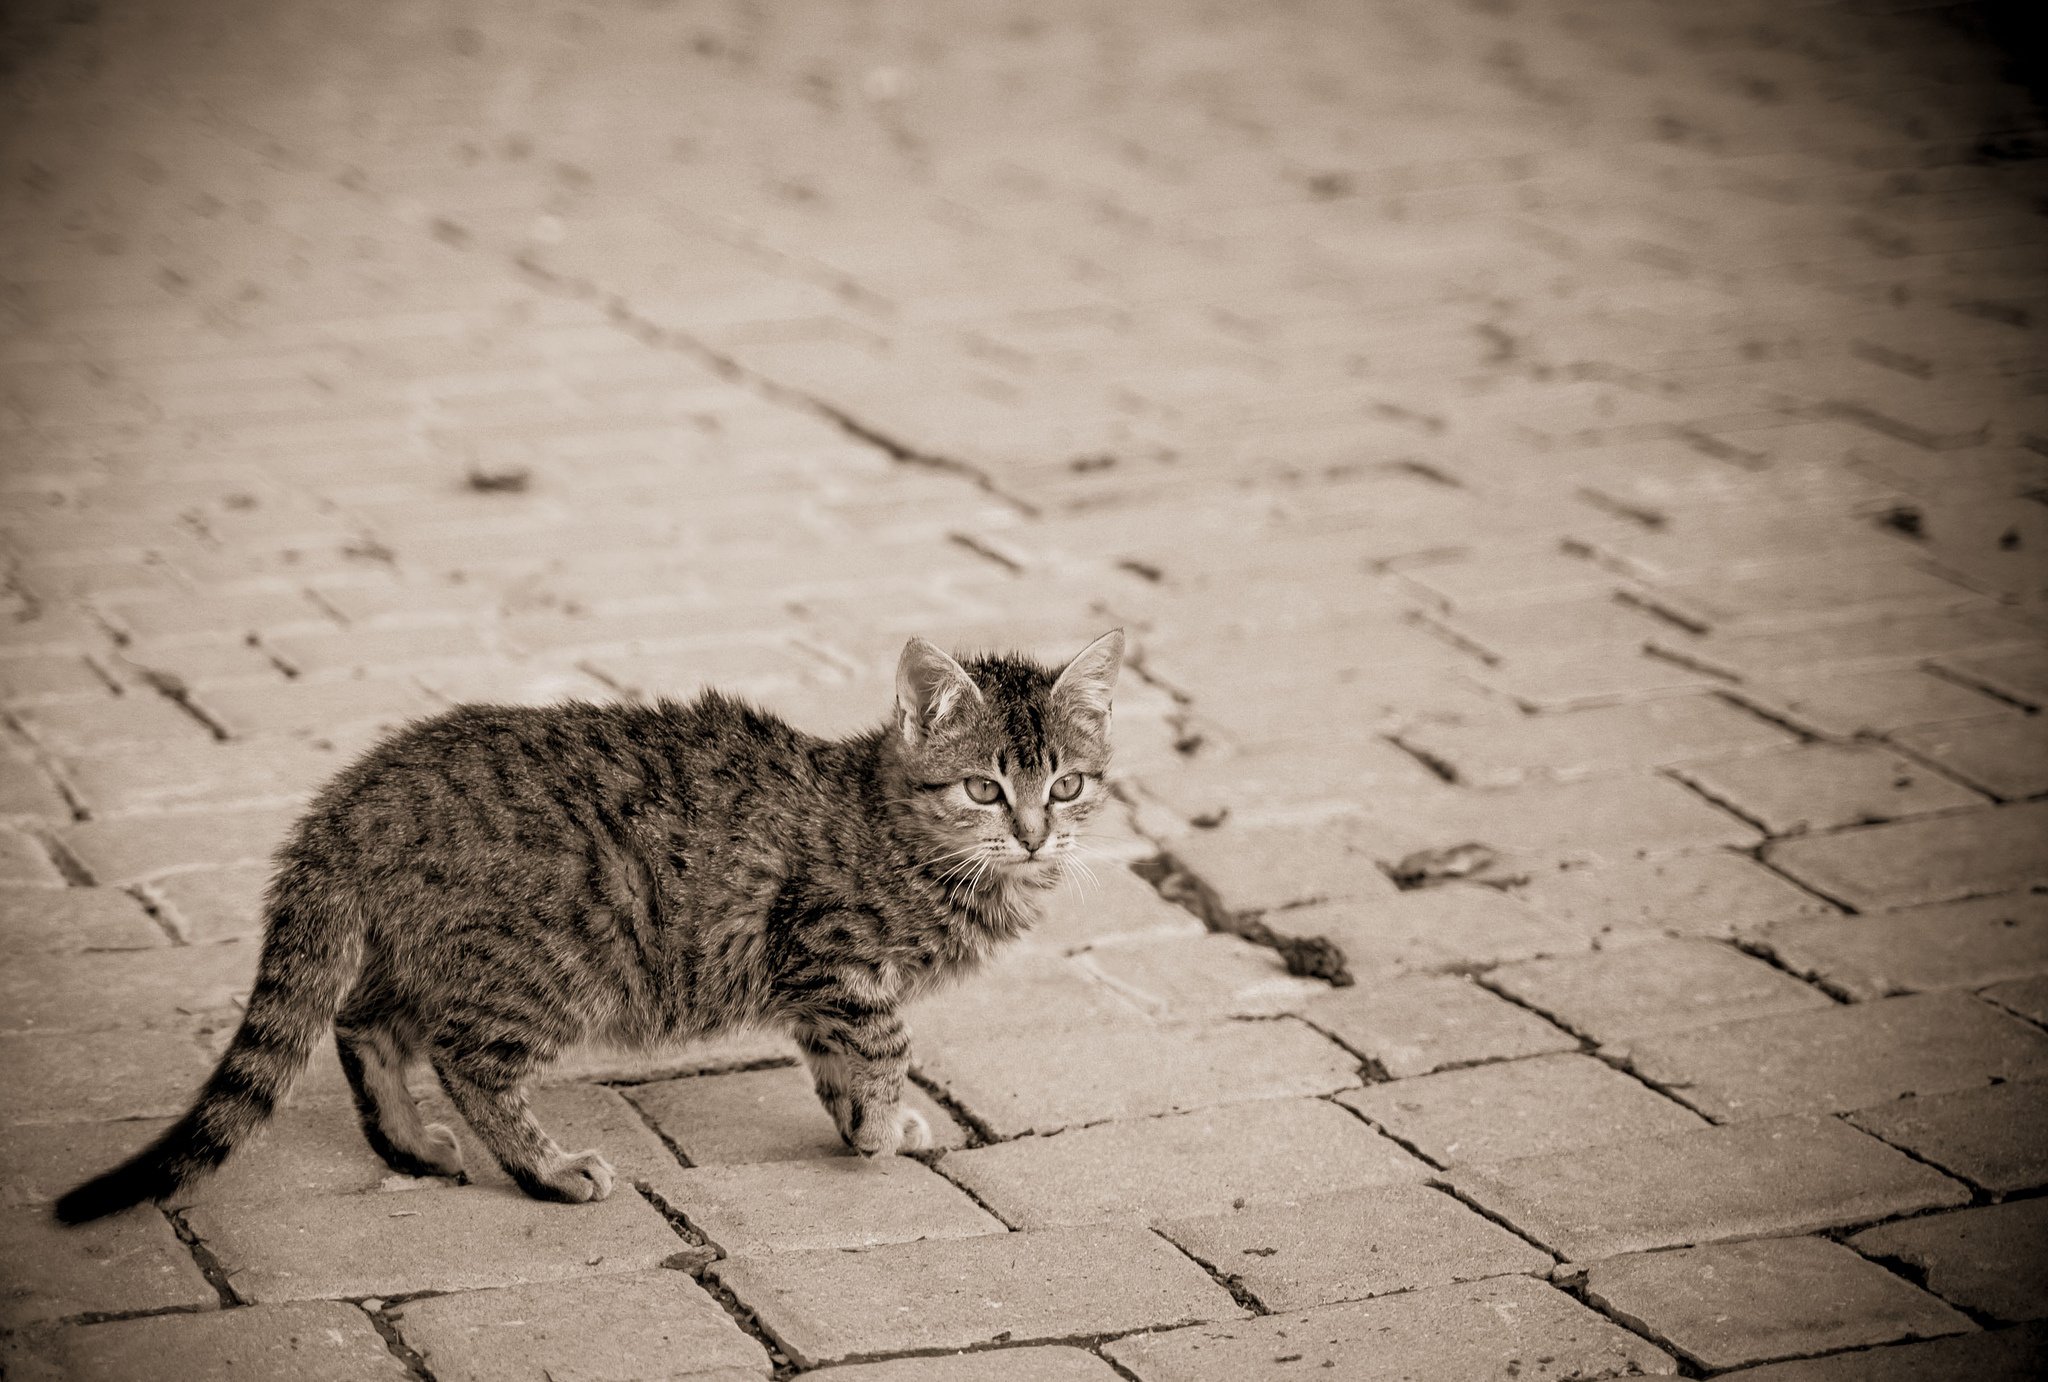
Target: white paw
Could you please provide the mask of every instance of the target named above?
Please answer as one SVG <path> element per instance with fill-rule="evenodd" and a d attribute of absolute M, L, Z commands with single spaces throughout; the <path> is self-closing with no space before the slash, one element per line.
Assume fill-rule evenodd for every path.
<path fill-rule="evenodd" d="M 912 1109 L 899 1107 L 889 1116 L 867 1120 L 853 1140 L 854 1149 L 866 1157 L 891 1155 L 901 1150 L 926 1150 L 931 1144 L 931 1133 L 927 1122 L 921 1114 Z"/>

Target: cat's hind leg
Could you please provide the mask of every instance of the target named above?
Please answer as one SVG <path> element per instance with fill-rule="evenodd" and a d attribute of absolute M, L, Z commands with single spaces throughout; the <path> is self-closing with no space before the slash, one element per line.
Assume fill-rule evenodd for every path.
<path fill-rule="evenodd" d="M 525 1079 L 540 1062 L 538 1053 L 511 1060 L 501 1043 L 488 1054 L 437 1047 L 432 1059 L 447 1094 L 487 1148 L 522 1190 L 537 1198 L 575 1203 L 605 1199 L 612 1191 L 615 1173 L 608 1161 L 595 1150 L 566 1153 L 541 1126 L 529 1108 Z"/>
<path fill-rule="evenodd" d="M 930 1128 L 921 1114 L 900 1104 L 909 1062 L 909 1032 L 899 1015 L 892 1011 L 822 1012 L 798 1026 L 795 1035 L 814 1078 L 815 1091 L 847 1145 L 865 1156 L 891 1155 L 899 1150 L 924 1150 L 931 1146 Z"/>
<path fill-rule="evenodd" d="M 417 1030 L 372 997 L 353 995 L 335 1021 L 337 1051 L 366 1139 L 374 1151 L 395 1170 L 408 1175 L 460 1176 L 464 1168 L 462 1152 L 453 1131 L 439 1123 L 426 1123 L 406 1082 L 406 1071 L 416 1061 L 421 1044 Z"/>

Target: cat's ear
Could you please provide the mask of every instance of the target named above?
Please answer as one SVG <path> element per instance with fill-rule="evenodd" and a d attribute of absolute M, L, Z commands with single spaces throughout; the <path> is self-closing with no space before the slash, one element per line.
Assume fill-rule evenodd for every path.
<path fill-rule="evenodd" d="M 981 693 L 965 670 L 952 657 L 921 637 L 912 637 L 906 644 L 899 659 L 896 676 L 896 699 L 898 724 L 904 737 L 912 746 L 919 746 L 951 715 L 967 703 L 981 701 Z"/>
<path fill-rule="evenodd" d="M 1117 629 L 1098 637 L 1066 664 L 1053 685 L 1051 696 L 1056 703 L 1062 703 L 1079 718 L 1093 726 L 1106 721 L 1110 713 L 1111 695 L 1123 656 L 1125 642 L 1123 630 Z"/>

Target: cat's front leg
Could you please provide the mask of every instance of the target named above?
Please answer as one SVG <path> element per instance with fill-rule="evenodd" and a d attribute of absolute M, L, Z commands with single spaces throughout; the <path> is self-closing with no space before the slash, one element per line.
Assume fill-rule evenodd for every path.
<path fill-rule="evenodd" d="M 799 1026 L 795 1035 L 811 1070 L 818 1095 L 846 1144 L 866 1157 L 889 1155 L 901 1150 L 925 1150 L 932 1144 L 929 1126 L 921 1114 L 900 1104 L 909 1062 L 908 1030 L 897 1011 L 854 1004 L 829 1008 Z"/>

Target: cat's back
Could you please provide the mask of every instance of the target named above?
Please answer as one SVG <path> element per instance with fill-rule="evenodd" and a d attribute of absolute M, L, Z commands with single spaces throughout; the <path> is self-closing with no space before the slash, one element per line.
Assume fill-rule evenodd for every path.
<path fill-rule="evenodd" d="M 750 800 L 777 815 L 797 809 L 816 792 L 820 741 L 767 712 L 712 690 L 684 702 L 622 703 L 567 702 L 544 706 L 466 704 L 409 724 L 377 743 L 322 791 L 308 813 L 307 826 L 343 825 L 363 843 L 365 834 L 418 848 L 472 834 L 495 838 L 541 819 L 620 819 L 655 810 L 685 820 L 710 811 L 726 816 Z"/>

